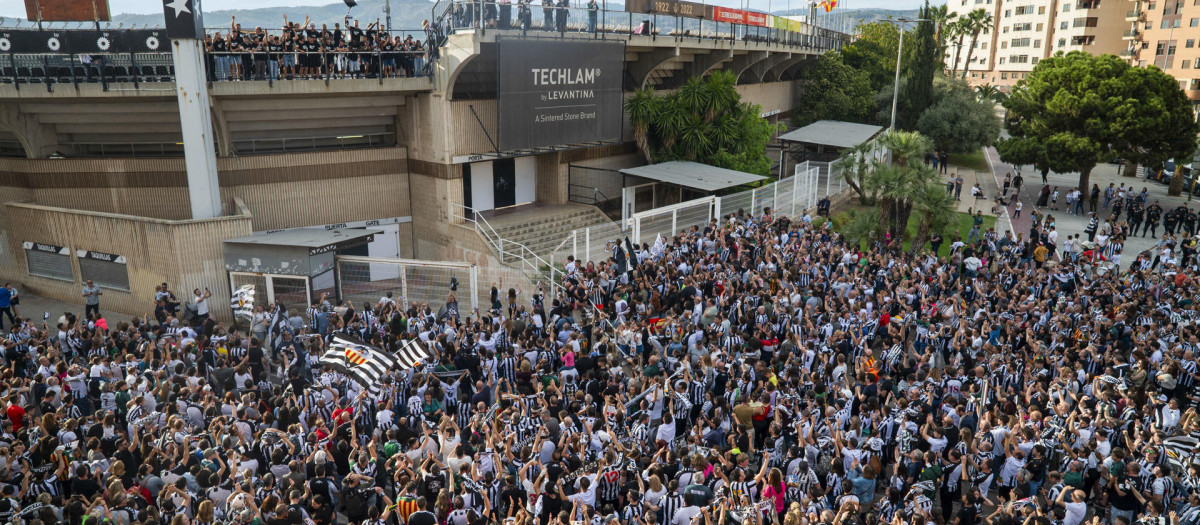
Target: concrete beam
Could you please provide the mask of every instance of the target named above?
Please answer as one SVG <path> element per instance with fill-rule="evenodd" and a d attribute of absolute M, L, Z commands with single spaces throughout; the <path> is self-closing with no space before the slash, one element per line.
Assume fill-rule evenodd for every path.
<path fill-rule="evenodd" d="M 58 135 L 54 126 L 40 121 L 37 114 L 23 113 L 16 103 L 1 103 L 0 108 L 0 129 L 6 129 L 13 133 L 24 148 L 27 158 L 33 159 L 44 158 L 54 153 L 58 148 Z"/>
<path fill-rule="evenodd" d="M 783 79 L 783 73 L 795 65 L 806 60 L 807 56 L 802 54 L 792 54 L 792 56 L 769 69 L 763 79 L 764 82 L 771 82 L 781 80 Z"/>
<path fill-rule="evenodd" d="M 732 49 L 720 49 L 694 55 L 692 61 L 688 62 L 669 79 L 660 86 L 665 89 L 674 89 L 679 87 L 690 78 L 702 78 L 715 68 L 734 57 Z"/>
<path fill-rule="evenodd" d="M 226 117 L 227 112 L 223 105 L 217 97 L 213 96 L 210 91 L 209 95 L 212 118 L 213 130 L 217 145 L 217 155 L 224 157 L 232 156 L 234 152 L 229 122 Z"/>
<path fill-rule="evenodd" d="M 765 77 L 770 70 L 781 63 L 787 61 L 792 57 L 792 53 L 775 53 L 748 69 L 756 84 L 763 82 Z"/>
<path fill-rule="evenodd" d="M 675 46 L 658 48 L 646 53 L 639 54 L 637 60 L 626 65 L 626 70 L 630 84 L 626 86 L 626 91 L 633 91 L 644 86 L 651 73 L 662 64 L 680 56 L 680 47 Z"/>
<path fill-rule="evenodd" d="M 746 54 L 737 56 L 723 69 L 732 73 L 735 78 L 740 77 L 743 72 L 763 60 L 767 59 L 770 53 L 767 51 L 752 51 Z"/>

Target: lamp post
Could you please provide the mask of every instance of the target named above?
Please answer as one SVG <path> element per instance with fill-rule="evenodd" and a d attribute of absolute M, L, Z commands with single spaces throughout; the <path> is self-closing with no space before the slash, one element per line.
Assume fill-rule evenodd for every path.
<path fill-rule="evenodd" d="M 927 19 L 914 19 L 898 18 L 891 21 L 900 22 L 900 31 L 894 82 L 894 91 L 889 131 L 894 130 L 896 125 L 899 79 L 903 45 L 904 29 L 906 22 L 927 22 L 931 20 Z"/>

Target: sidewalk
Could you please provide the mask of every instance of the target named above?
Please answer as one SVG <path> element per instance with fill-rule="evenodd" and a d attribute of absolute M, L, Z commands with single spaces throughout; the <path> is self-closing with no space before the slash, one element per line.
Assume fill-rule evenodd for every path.
<path fill-rule="evenodd" d="M 52 330 L 57 320 L 63 313 L 70 312 L 81 318 L 85 309 L 82 296 L 78 302 L 73 304 L 54 300 L 30 294 L 18 288 L 20 303 L 17 307 L 19 317 L 34 319 L 35 323 L 40 323 L 46 313 L 50 313 L 48 322 Z M 114 326 L 119 322 L 128 322 L 132 316 L 105 309 L 103 297 L 100 302 L 102 316 L 107 320 L 110 327 Z M 9 328 L 8 318 L 4 317 L 1 321 L 5 329 Z M 147 313 L 153 316 L 153 310 L 149 309 Z"/>
<path fill-rule="evenodd" d="M 1140 191 L 1143 187 L 1149 190 L 1149 202 L 1158 201 L 1164 212 L 1173 209 L 1181 204 L 1187 204 L 1187 194 L 1175 197 L 1167 196 L 1167 185 L 1137 177 L 1126 177 L 1118 173 L 1118 166 L 1105 163 L 1096 166 L 1090 175 L 1090 184 L 1098 185 L 1102 191 L 1111 183 L 1118 187 L 1122 184 Z M 1060 174 L 1052 171 L 1047 177 L 1047 184 L 1053 189 L 1056 185 L 1060 192 L 1057 210 L 1046 206 L 1042 211 L 1051 215 L 1055 220 L 1055 228 L 1059 233 L 1060 245 L 1067 235 L 1080 234 L 1086 241 L 1085 229 L 1089 221 L 1087 200 L 1084 204 L 1084 214 L 1080 216 L 1071 215 L 1066 212 L 1065 194 L 1078 185 L 1079 173 Z M 1040 173 L 1034 171 L 1028 166 L 1023 166 L 1021 171 L 1024 181 L 1020 197 L 1023 203 L 1022 217 L 1011 221 L 1014 234 L 1021 233 L 1028 238 L 1031 222 L 1030 217 L 1043 187 Z M 1139 235 L 1127 239 L 1123 252 L 1122 265 L 1127 265 L 1139 252 L 1152 248 L 1157 240 Z M 984 151 L 993 170 L 994 182 L 1002 180 L 1005 173 L 1011 172 L 1015 175 L 1019 171 L 1010 164 L 1002 163 L 995 149 L 990 147 Z M 1111 209 L 1103 209 L 1103 194 L 1096 210 L 1100 220 L 1107 219 L 1111 214 Z M 1008 213 L 1011 217 L 1015 204 L 1015 200 L 1009 202 Z M 1200 203 L 1191 203 L 1194 210 Z M 1157 233 L 1163 234 L 1161 225 Z"/>

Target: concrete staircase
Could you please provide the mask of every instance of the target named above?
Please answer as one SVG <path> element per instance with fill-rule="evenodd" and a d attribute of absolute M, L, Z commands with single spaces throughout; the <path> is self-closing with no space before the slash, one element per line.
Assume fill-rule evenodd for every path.
<path fill-rule="evenodd" d="M 593 206 L 573 205 L 565 207 L 560 207 L 540 213 L 521 214 L 508 220 L 488 219 L 497 234 L 507 242 L 514 242 L 522 244 L 539 256 L 549 261 L 552 253 L 573 231 L 614 224 L 605 214 Z M 506 263 L 514 262 L 518 257 L 505 253 L 502 261 Z M 569 240 L 558 253 L 568 253 L 572 247 Z M 603 245 L 605 239 L 593 237 L 591 243 Z M 564 256 L 555 258 L 556 262 L 566 260 Z M 582 250 L 583 237 L 581 232 L 579 242 Z"/>

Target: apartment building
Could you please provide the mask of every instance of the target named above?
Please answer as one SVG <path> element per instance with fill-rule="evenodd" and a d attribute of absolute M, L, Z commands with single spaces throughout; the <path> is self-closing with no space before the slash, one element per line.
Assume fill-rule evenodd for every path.
<path fill-rule="evenodd" d="M 1155 65 L 1175 77 L 1190 99 L 1196 104 L 1200 104 L 1200 48 L 1197 43 L 1200 38 L 1200 0 L 1142 0 L 1136 1 L 1126 0 L 1125 27 L 1122 33 L 1127 45 L 1120 52 L 1121 56 L 1130 60 L 1131 65 L 1142 66 Z"/>
<path fill-rule="evenodd" d="M 969 37 L 964 41 L 957 70 L 961 72 L 967 67 L 967 80 L 972 84 L 992 84 L 1000 86 L 1011 86 L 1028 75 L 1039 61 L 1057 52 L 1083 51 L 1095 54 L 1117 54 L 1127 47 L 1121 36 L 1129 23 L 1125 21 L 1128 0 L 948 0 L 949 9 L 961 17 L 976 9 L 987 9 L 993 16 L 993 25 L 990 33 L 979 37 L 969 63 L 966 59 Z M 947 61 L 948 67 L 953 65 L 957 42 L 950 42 Z"/>

